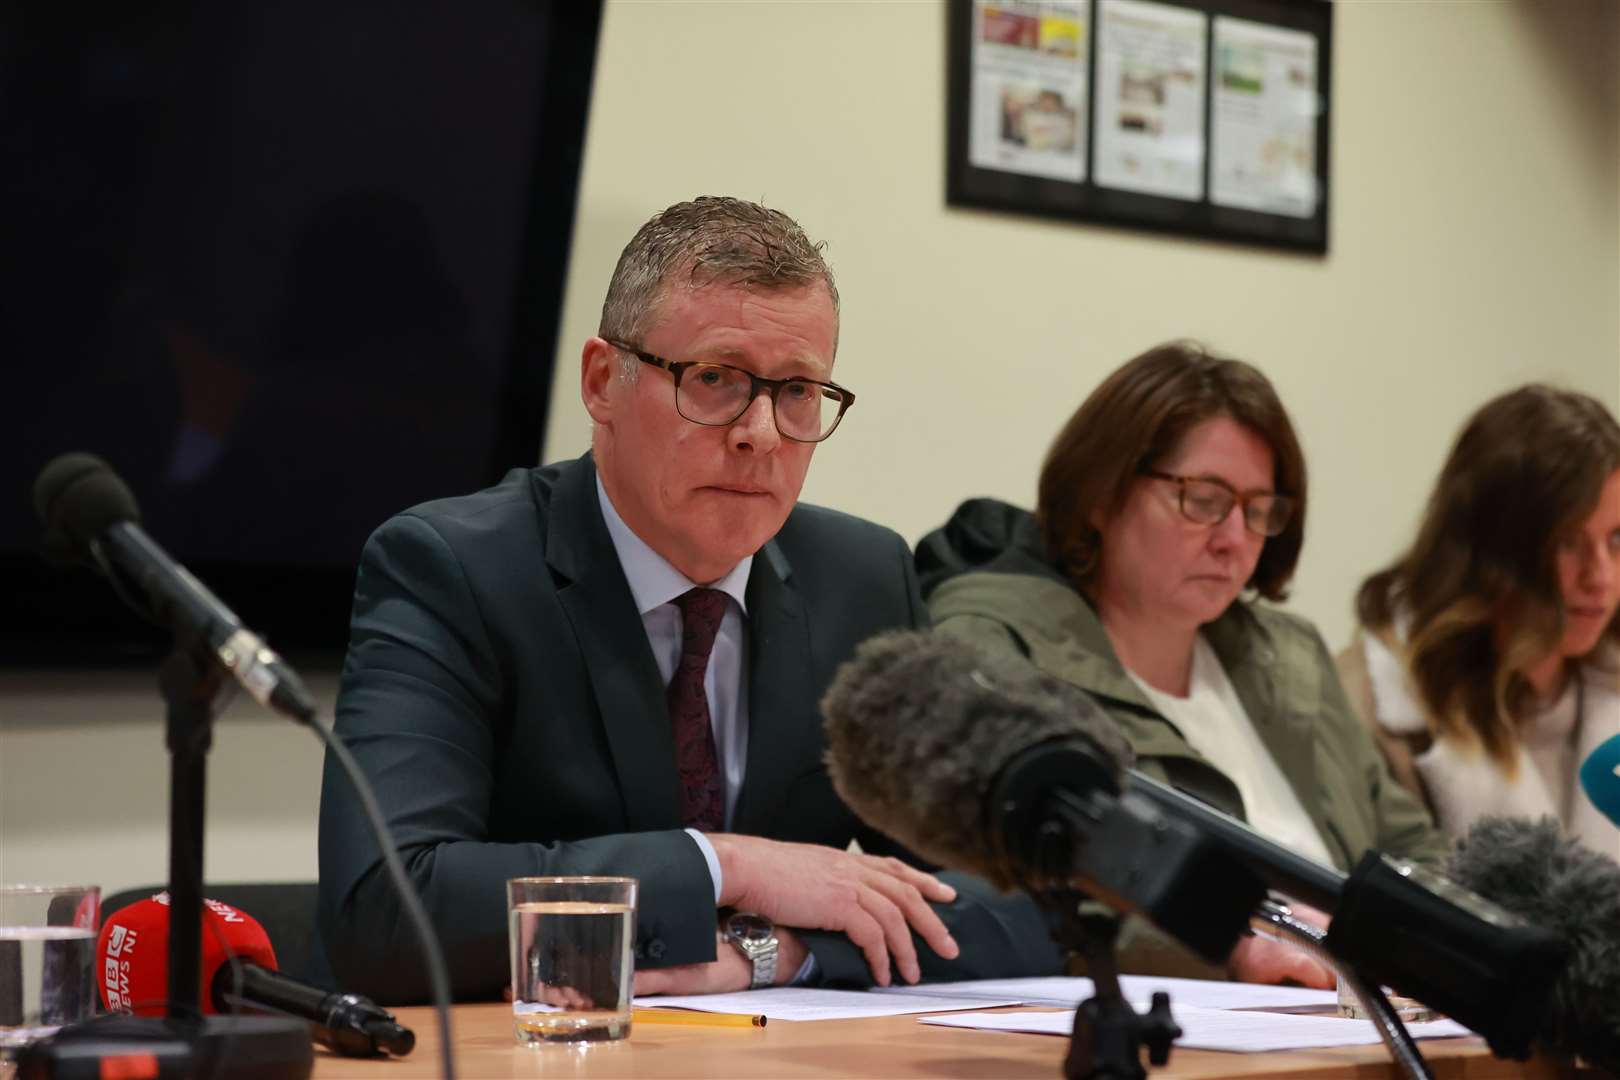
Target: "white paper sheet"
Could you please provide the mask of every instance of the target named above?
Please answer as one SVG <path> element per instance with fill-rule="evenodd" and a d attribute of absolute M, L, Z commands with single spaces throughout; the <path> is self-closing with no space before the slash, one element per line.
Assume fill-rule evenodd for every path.
<path fill-rule="evenodd" d="M 1193 202 L 1203 198 L 1205 63 L 1207 14 L 1147 0 L 1106 0 L 1099 4 L 1096 33 L 1095 111 L 1093 176 L 1097 185 Z"/>
<path fill-rule="evenodd" d="M 1336 1006 L 1336 991 L 1192 979 L 1125 975 L 1120 978 L 1122 993 L 1131 1000 L 1149 1001 L 1154 990 L 1169 991 L 1173 1007 L 1180 1005 L 1219 1009 L 1294 1008 L 1312 1006 Z M 1091 979 L 1080 977 L 1038 977 L 941 983 L 883 988 L 877 992 L 891 994 L 924 994 L 932 996 L 961 997 L 985 996 L 1014 999 L 1023 1004 L 1071 1007 L 1094 994 Z"/>
<path fill-rule="evenodd" d="M 1210 201 L 1217 205 L 1239 207 L 1307 219 L 1316 212 L 1318 200 L 1315 159 L 1318 117 L 1324 106 L 1317 95 L 1318 43 L 1314 34 L 1217 15 L 1214 30 L 1211 120 Z"/>
<path fill-rule="evenodd" d="M 1184 1032 L 1174 1045 L 1186 1048 L 1242 1052 L 1290 1050 L 1376 1044 L 1381 1041 L 1371 1021 L 1247 1011 L 1240 1011 L 1173 1005 L 1173 1016 Z M 975 1013 L 919 1017 L 919 1023 L 994 1031 L 1070 1035 L 1073 1028 L 1074 1010 L 1032 1013 Z M 1472 1033 L 1455 1021 L 1443 1020 L 1407 1025 L 1414 1039 L 1466 1036 Z"/>
<path fill-rule="evenodd" d="M 987 994 L 969 996 L 890 995 L 857 991 L 786 987 L 778 987 L 737 993 L 681 996 L 657 996 L 637 997 L 633 1003 L 639 1007 L 686 1008 L 700 1011 L 764 1015 L 773 1020 L 799 1021 L 861 1018 L 969 1009 L 982 1009 L 1019 1004 L 1019 1000 Z"/>
<path fill-rule="evenodd" d="M 974 3 L 971 75 L 970 164 L 982 168 L 1076 182 L 1085 178 L 1086 126 L 1089 107 L 1086 94 L 1089 53 L 1089 4 L 1070 1 L 1011 4 L 978 0 Z"/>

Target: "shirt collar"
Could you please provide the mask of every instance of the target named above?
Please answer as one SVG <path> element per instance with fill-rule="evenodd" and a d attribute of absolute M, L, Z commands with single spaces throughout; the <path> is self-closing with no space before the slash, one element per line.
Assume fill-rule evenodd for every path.
<path fill-rule="evenodd" d="M 596 485 L 601 510 L 616 553 L 629 585 L 640 615 L 671 602 L 698 585 L 690 580 L 647 544 L 624 522 L 611 501 L 598 474 Z M 734 600 L 743 614 L 747 614 L 745 595 L 753 558 L 750 554 L 709 587 L 722 591 Z"/>

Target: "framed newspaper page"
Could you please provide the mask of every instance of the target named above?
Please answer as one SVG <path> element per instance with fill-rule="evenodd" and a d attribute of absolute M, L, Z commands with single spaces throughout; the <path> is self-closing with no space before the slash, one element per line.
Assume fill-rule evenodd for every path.
<path fill-rule="evenodd" d="M 1327 0 L 948 0 L 947 203 L 983 207 L 1325 254 L 1328 238 L 1332 9 Z"/>

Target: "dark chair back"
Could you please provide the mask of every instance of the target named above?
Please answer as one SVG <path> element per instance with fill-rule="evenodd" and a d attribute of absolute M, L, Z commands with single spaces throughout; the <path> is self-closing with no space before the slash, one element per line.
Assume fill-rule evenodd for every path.
<path fill-rule="evenodd" d="M 317 885 L 313 882 L 277 883 L 206 884 L 203 890 L 203 896 L 238 909 L 254 918 L 265 928 L 275 953 L 279 970 L 296 979 L 326 989 L 336 988 L 316 930 L 316 907 Z M 102 900 L 102 916 L 104 920 L 125 906 L 163 891 L 165 886 L 155 885 L 121 891 Z"/>

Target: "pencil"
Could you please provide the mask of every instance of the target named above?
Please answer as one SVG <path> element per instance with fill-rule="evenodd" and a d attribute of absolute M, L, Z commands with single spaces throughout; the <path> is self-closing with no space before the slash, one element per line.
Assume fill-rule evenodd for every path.
<path fill-rule="evenodd" d="M 632 1010 L 632 1023 L 641 1023 L 741 1027 L 765 1027 L 768 1020 L 765 1015 L 738 1014 L 676 1009 L 636 1008 Z"/>

